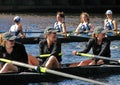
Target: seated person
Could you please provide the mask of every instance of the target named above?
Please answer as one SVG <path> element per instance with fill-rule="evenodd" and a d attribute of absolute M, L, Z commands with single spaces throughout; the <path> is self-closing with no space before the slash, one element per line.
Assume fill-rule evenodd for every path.
<path fill-rule="evenodd" d="M 92 47 L 92 51 L 94 55 L 97 55 L 106 57 L 110 57 L 111 56 L 110 45 L 110 41 L 106 36 L 105 38 L 106 29 L 105 31 L 102 27 L 98 26 L 97 29 L 96 27 L 93 33 L 95 34 L 94 38 L 89 40 L 86 48 L 82 51 L 79 53 L 88 53 Z M 109 64 L 109 61 L 107 60 L 105 60 L 93 58 L 94 59 L 84 60 L 78 64 L 78 66 L 82 66 L 93 65 L 105 64 Z M 76 55 L 77 55 L 77 51 L 73 51 L 73 54 Z"/>

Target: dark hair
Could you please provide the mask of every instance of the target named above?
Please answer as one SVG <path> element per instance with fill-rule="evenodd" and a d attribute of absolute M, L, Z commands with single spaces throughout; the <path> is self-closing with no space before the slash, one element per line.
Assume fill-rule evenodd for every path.
<path fill-rule="evenodd" d="M 20 20 L 14 20 L 15 24 L 16 23 L 20 22 Z"/>
<path fill-rule="evenodd" d="M 63 18 L 65 18 L 64 12 L 57 12 L 57 16 L 58 15 Z"/>

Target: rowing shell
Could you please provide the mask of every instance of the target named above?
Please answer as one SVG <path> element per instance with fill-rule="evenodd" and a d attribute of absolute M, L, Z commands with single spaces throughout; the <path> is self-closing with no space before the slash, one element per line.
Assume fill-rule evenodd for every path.
<path fill-rule="evenodd" d="M 90 77 L 98 78 L 99 77 L 103 77 L 101 78 L 108 76 L 118 74 L 120 74 L 120 66 L 116 64 L 108 65 L 104 65 L 88 66 L 83 66 L 79 67 L 75 65 L 79 63 L 72 63 L 70 64 L 62 64 L 62 68 L 56 69 L 55 70 L 62 72 L 71 74 L 79 76 Z M 7 83 L 13 83 L 11 82 L 18 83 L 36 83 L 53 81 L 53 82 L 58 80 L 62 80 L 66 78 L 64 77 L 63 77 L 47 73 L 43 73 L 29 72 L 24 72 L 20 73 L 14 73 L 4 74 L 0 74 L 0 82 Z"/>
<path fill-rule="evenodd" d="M 91 38 L 93 37 L 88 36 L 84 34 L 85 35 L 69 35 L 69 37 L 65 37 L 61 36 L 63 37 L 58 37 L 58 41 L 62 43 L 76 42 L 86 42 Z M 24 44 L 38 44 L 39 42 L 40 41 L 45 38 L 41 37 L 28 37 L 26 38 L 17 38 L 16 41 Z M 111 41 L 116 40 L 120 40 L 120 36 L 107 36 Z"/>
<path fill-rule="evenodd" d="M 72 35 L 68 37 L 60 36 L 58 36 L 58 41 L 62 43 L 76 42 L 85 42 L 89 40 L 91 38 L 82 36 L 76 36 Z M 39 42 L 40 41 L 45 38 L 41 37 L 28 37 L 26 38 L 17 38 L 16 41 L 24 44 L 38 44 Z"/>

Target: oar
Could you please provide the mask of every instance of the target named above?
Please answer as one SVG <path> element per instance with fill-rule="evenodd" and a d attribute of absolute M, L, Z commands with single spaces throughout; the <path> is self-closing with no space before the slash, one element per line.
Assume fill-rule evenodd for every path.
<path fill-rule="evenodd" d="M 40 58 L 45 58 L 50 56 L 52 54 L 42 54 L 41 53 Z M 57 55 L 62 56 L 62 53 L 60 53 Z"/>
<path fill-rule="evenodd" d="M 25 33 L 44 33 L 44 31 L 30 31 L 30 32 L 25 30 L 25 31 L 22 32 Z M 7 31 L 0 31 L 0 33 L 5 33 Z M 71 31 L 67 31 L 67 33 L 71 33 Z"/>
<path fill-rule="evenodd" d="M 30 68 L 35 70 L 39 72 L 47 73 L 51 73 L 52 74 L 61 76 L 65 77 L 70 78 L 81 80 L 88 82 L 90 82 L 96 84 L 104 85 L 108 85 L 108 84 L 101 82 L 90 79 L 89 79 L 82 77 L 77 76 L 66 73 L 62 72 L 49 69 L 48 69 L 44 67 L 39 66 L 35 66 L 23 63 L 17 61 L 7 60 L 9 59 L 0 58 L 0 61 L 4 62 L 9 63 L 23 67 Z"/>
<path fill-rule="evenodd" d="M 116 62 L 120 63 L 120 60 L 116 60 L 111 58 L 101 56 L 89 54 L 83 53 L 79 53 L 77 52 L 78 57 L 79 56 L 83 56 L 91 58 L 96 58 L 106 60 L 112 61 L 116 61 Z"/>
<path fill-rule="evenodd" d="M 33 31 L 29 32 L 25 31 L 22 33 L 45 33 L 42 31 L 35 31 L 31 32 Z M 1 33 L 5 33 L 6 31 L 2 32 L 0 32 Z"/>

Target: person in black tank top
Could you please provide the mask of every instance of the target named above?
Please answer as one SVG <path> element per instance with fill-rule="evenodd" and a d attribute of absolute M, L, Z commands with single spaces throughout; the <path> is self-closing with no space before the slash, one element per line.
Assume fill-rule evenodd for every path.
<path fill-rule="evenodd" d="M 45 30 L 44 32 L 46 40 L 45 38 L 45 40 L 41 40 L 39 43 L 40 53 L 40 57 L 42 57 L 42 55 L 46 56 L 42 58 L 43 62 L 43 66 L 50 69 L 56 68 L 60 68 L 60 63 L 62 59 L 61 58 L 61 43 L 57 42 L 56 34 L 57 30 L 56 30 L 52 27 L 48 26 Z"/>
<path fill-rule="evenodd" d="M 111 42 L 110 41 L 107 37 L 105 37 L 106 30 L 105 30 L 102 28 L 98 26 L 99 27 L 95 28 L 94 32 L 93 32 L 95 36 L 94 38 L 89 40 L 87 45 L 85 49 L 82 51 L 79 52 L 82 53 L 88 53 L 92 47 L 92 51 L 94 55 L 97 55 L 106 57 L 110 57 L 111 56 L 110 45 Z M 83 61 L 79 64 L 77 65 L 80 66 L 92 65 L 99 64 L 108 64 L 109 62 L 110 61 L 100 59 L 96 59 L 94 58 L 92 59 L 91 59 Z M 76 55 L 77 53 L 77 51 L 73 51 L 73 54 Z"/>

